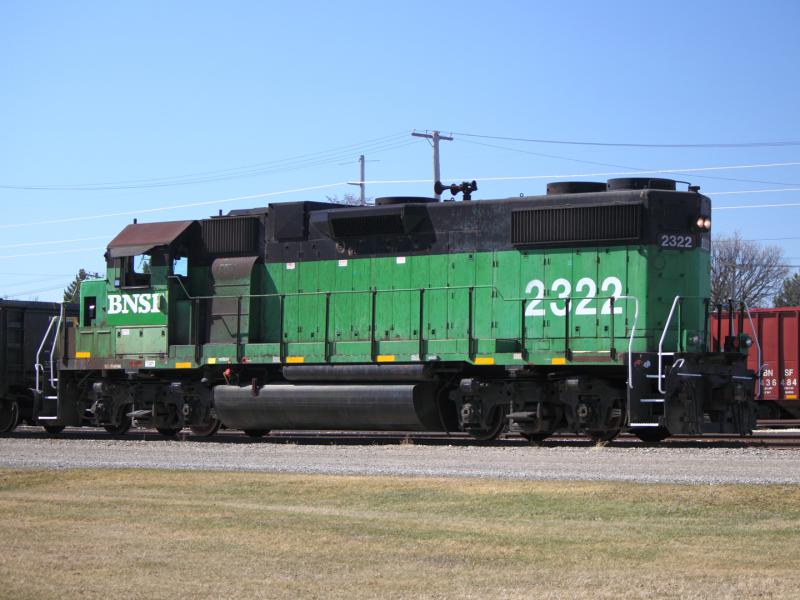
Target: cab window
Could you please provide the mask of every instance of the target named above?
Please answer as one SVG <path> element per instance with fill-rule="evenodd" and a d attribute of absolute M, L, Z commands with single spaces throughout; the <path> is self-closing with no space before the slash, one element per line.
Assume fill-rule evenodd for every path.
<path fill-rule="evenodd" d="M 125 288 L 131 288 L 150 287 L 151 271 L 151 255 L 143 254 L 141 255 L 125 257 L 120 258 L 119 270 L 121 279 L 115 281 L 116 287 Z"/>
<path fill-rule="evenodd" d="M 186 277 L 188 274 L 188 257 L 175 257 L 172 262 L 172 274 L 177 276 Z"/>

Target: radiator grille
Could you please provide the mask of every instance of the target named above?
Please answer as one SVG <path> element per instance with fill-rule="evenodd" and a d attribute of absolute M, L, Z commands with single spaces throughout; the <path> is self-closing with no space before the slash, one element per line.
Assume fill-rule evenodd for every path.
<path fill-rule="evenodd" d="M 632 241 L 642 237 L 642 207 L 639 203 L 630 205 L 588 206 L 518 210 L 512 212 L 512 243 L 518 245 L 528 245 L 560 243 Z"/>
<path fill-rule="evenodd" d="M 206 251 L 211 254 L 254 254 L 258 253 L 259 231 L 259 221 L 257 217 L 222 218 L 202 221 L 202 233 L 203 241 Z"/>

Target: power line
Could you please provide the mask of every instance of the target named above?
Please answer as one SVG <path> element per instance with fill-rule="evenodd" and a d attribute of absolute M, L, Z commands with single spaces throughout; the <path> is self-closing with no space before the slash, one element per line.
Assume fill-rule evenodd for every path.
<path fill-rule="evenodd" d="M 0 255 L 0 259 L 18 258 L 25 257 L 45 256 L 78 253 L 92 251 L 92 252 L 107 249 L 104 247 L 94 247 L 90 248 L 84 248 L 53 251 L 7 255 Z"/>
<path fill-rule="evenodd" d="M 337 163 L 345 158 L 350 158 L 351 154 L 338 154 L 321 160 L 287 164 L 279 167 L 267 169 L 260 169 L 248 172 L 241 172 L 229 175 L 198 178 L 180 181 L 159 182 L 146 184 L 84 187 L 25 186 L 4 186 L 0 185 L 0 189 L 51 191 L 100 191 L 134 189 L 173 187 L 238 179 L 276 173 L 282 173 Z M 368 147 L 366 151 L 374 154 L 405 147 L 416 143 L 412 141 L 380 147 Z"/>
<path fill-rule="evenodd" d="M 462 132 L 452 132 L 452 135 L 478 138 L 531 143 L 609 147 L 659 148 L 744 148 L 767 147 L 800 146 L 800 141 L 780 141 L 758 142 L 726 143 L 673 144 L 655 143 L 634 143 L 630 142 L 618 143 L 547 139 L 524 138 L 477 134 Z"/>
<path fill-rule="evenodd" d="M 58 287 L 40 288 L 42 289 L 30 290 L 16 294 L 1 296 L 6 299 L 14 298 L 18 298 L 24 296 L 28 296 L 34 294 L 63 289 L 65 289 L 65 286 L 56 286 Z"/>
<path fill-rule="evenodd" d="M 775 241 L 777 241 L 800 240 L 800 237 L 796 236 L 789 237 L 778 237 L 770 238 L 748 239 L 744 239 L 740 241 L 752 242 Z"/>
<path fill-rule="evenodd" d="M 653 173 L 678 174 L 692 172 L 702 172 L 730 170 L 800 166 L 800 162 L 783 162 L 781 163 L 764 163 L 708 167 L 669 169 L 659 169 L 628 171 L 561 174 L 517 176 L 480 177 L 476 176 L 462 177 L 451 177 L 447 179 L 455 180 L 500 181 L 515 181 L 599 177 L 630 176 Z M 380 184 L 430 183 L 431 179 L 411 179 L 407 180 L 371 180 L 364 183 Z"/>
<path fill-rule="evenodd" d="M 609 163 L 585 160 L 538 152 L 503 146 L 470 140 L 456 139 L 455 141 L 469 144 L 515 152 L 530 155 L 579 163 L 618 168 L 635 169 L 632 167 Z"/>
<path fill-rule="evenodd" d="M 723 192 L 717 192 L 705 193 L 705 195 L 713 196 L 732 195 L 738 195 L 758 193 L 778 193 L 800 191 L 800 187 L 796 187 L 794 188 L 766 189 L 756 190 L 729 191 Z"/>
<path fill-rule="evenodd" d="M 6 229 L 84 221 L 106 218 L 137 215 L 241 201 L 333 188 L 348 185 L 348 181 L 279 191 L 254 194 L 221 199 L 117 212 L 20 223 L 6 224 L 0 225 L 0 229 Z M 647 173 L 703 172 L 707 171 L 798 166 L 800 162 L 757 164 L 675 169 L 665 169 L 645 171 L 542 175 L 501 177 L 477 177 L 455 178 L 464 180 L 503 181 L 556 179 L 565 178 L 601 177 L 642 174 Z M 770 189 L 724 192 L 710 192 L 705 195 L 711 196 L 733 194 L 775 193 L 779 192 L 800 191 L 800 188 L 783 188 L 774 190 Z M 407 179 L 405 180 L 372 180 L 364 181 L 365 184 L 403 184 L 430 183 L 431 179 Z M 777 205 L 755 205 L 748 208 L 795 206 L 794 204 L 779 204 Z M 718 207 L 722 209 L 739 207 Z"/>
<path fill-rule="evenodd" d="M 480 146 L 547 158 L 586 164 L 634 170 L 640 173 L 644 173 L 653 172 L 639 167 L 579 159 L 575 158 L 530 151 L 512 147 L 461 139 L 457 141 Z M 696 174 L 692 177 L 715 180 L 762 184 L 787 186 L 800 184 L 751 179 L 734 178 Z M 685 173 L 676 172 L 675 175 L 681 175 Z"/>
<path fill-rule="evenodd" d="M 4 284 L 3 286 L 5 289 L 32 285 L 47 282 L 52 282 L 53 277 L 48 277 L 32 279 L 32 280 L 19 281 L 15 281 L 12 283 Z M 69 275 L 64 275 L 65 278 L 69 277 Z"/>
<path fill-rule="evenodd" d="M 112 186 L 130 184 L 143 184 L 154 183 L 224 174 L 276 165 L 287 162 L 295 162 L 305 160 L 317 160 L 333 153 L 337 153 L 353 148 L 361 148 L 366 144 L 370 145 L 393 138 L 405 138 L 404 133 L 396 133 L 391 135 L 372 139 L 359 143 L 311 153 L 297 155 L 289 157 L 224 169 L 200 172 L 174 176 L 127 180 L 74 184 L 59 184 L 51 186 L 34 186 L 38 187 L 59 187 L 68 188 L 79 187 Z"/>
<path fill-rule="evenodd" d="M 151 208 L 145 208 L 129 211 L 91 215 L 24 223 L 6 224 L 0 225 L 0 229 L 6 229 L 30 226 L 55 224 L 124 216 L 133 216 L 141 214 L 152 213 L 179 209 L 227 203 L 239 201 L 270 197 L 343 186 L 347 185 L 346 181 L 337 183 L 327 184 L 274 192 L 263 193 L 222 199 Z"/>
<path fill-rule="evenodd" d="M 800 206 L 800 203 L 785 203 L 783 204 L 769 204 L 747 205 L 726 206 L 718 207 L 714 207 L 713 210 L 725 210 L 748 209 L 753 209 L 757 208 L 761 209 L 768 208 L 781 208 L 796 207 Z"/>
<path fill-rule="evenodd" d="M 39 275 L 51 277 L 69 277 L 74 276 L 74 273 L 39 273 L 38 271 L 34 275 Z M 31 276 L 30 272 L 23 273 L 15 272 L 0 272 L 0 276 Z"/>
<path fill-rule="evenodd" d="M 45 242 L 31 242 L 12 244 L 8 244 L 0 245 L 0 248 L 14 248 L 29 247 L 47 245 L 55 245 L 65 243 L 69 243 L 87 241 L 92 241 L 104 239 L 109 239 L 105 236 L 93 236 L 95 237 L 80 238 L 61 240 L 49 240 Z"/>
<path fill-rule="evenodd" d="M 409 141 L 402 135 L 402 142 L 396 133 L 395 135 L 376 139 L 385 140 L 396 138 L 392 141 L 378 141 L 349 145 L 338 151 L 325 151 L 303 155 L 298 157 L 281 159 L 265 163 L 256 163 L 254 168 L 244 167 L 201 173 L 196 175 L 88 184 L 30 185 L 22 185 L 0 184 L 0 189 L 50 191 L 99 191 L 121 189 L 136 189 L 188 185 L 248 177 L 278 172 L 283 172 L 335 163 L 347 158 L 354 157 L 365 152 L 373 154 L 397 149 L 412 145 L 417 141 Z"/>

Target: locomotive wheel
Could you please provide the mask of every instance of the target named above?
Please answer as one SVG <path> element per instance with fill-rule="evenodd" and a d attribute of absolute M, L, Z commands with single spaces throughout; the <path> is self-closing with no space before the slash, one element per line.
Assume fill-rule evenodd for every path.
<path fill-rule="evenodd" d="M 506 427 L 507 423 L 505 416 L 505 411 L 501 408 L 496 408 L 492 414 L 493 420 L 491 426 L 487 429 L 478 430 L 472 429 L 467 431 L 478 441 L 489 441 L 497 439 Z"/>
<path fill-rule="evenodd" d="M 128 432 L 132 425 L 132 418 L 125 417 L 119 424 L 115 425 L 103 425 L 104 429 L 109 433 L 115 435 L 123 435 Z"/>
<path fill-rule="evenodd" d="M 65 429 L 65 425 L 42 425 L 43 429 L 50 435 L 56 435 L 60 433 Z"/>
<path fill-rule="evenodd" d="M 219 429 L 221 424 L 219 420 L 213 418 L 202 424 L 190 426 L 190 429 L 194 435 L 202 437 L 209 437 L 214 435 Z"/>
<path fill-rule="evenodd" d="M 162 427 L 157 429 L 158 433 L 167 438 L 173 438 L 180 432 L 182 428 L 168 428 Z"/>
<path fill-rule="evenodd" d="M 0 433 L 7 433 L 12 431 L 16 428 L 20 421 L 19 408 L 17 401 L 12 399 L 4 399 L 0 401 Z"/>
<path fill-rule="evenodd" d="M 668 430 L 662 427 L 647 429 L 637 429 L 632 431 L 641 441 L 648 443 L 658 443 L 662 441 L 670 435 Z"/>
<path fill-rule="evenodd" d="M 260 438 L 268 434 L 270 430 L 260 429 L 247 429 L 243 430 L 246 435 L 252 438 Z"/>

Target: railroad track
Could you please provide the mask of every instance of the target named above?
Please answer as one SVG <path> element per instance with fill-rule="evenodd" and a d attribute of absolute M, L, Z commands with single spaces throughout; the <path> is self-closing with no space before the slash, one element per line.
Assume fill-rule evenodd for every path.
<path fill-rule="evenodd" d="M 757 429 L 800 429 L 800 419 L 781 419 L 777 420 L 757 420 Z"/>
<path fill-rule="evenodd" d="M 254 439 L 237 430 L 221 430 L 212 437 L 197 437 L 187 429 L 177 435 L 174 440 L 199 443 L 244 444 L 270 443 L 274 444 L 331 445 L 410 444 L 440 446 L 479 446 L 514 447 L 530 445 L 525 439 L 515 434 L 502 434 L 496 441 L 478 442 L 465 433 L 345 431 L 274 431 L 262 438 Z M 800 448 L 800 429 L 794 431 L 782 429 L 757 429 L 752 435 L 744 437 L 729 434 L 696 436 L 673 436 L 658 444 L 646 444 L 631 434 L 622 434 L 607 445 L 623 447 L 657 447 L 672 448 L 695 447 L 737 447 L 760 446 L 783 448 Z M 154 442 L 171 441 L 152 429 L 133 429 L 123 436 L 115 436 L 101 429 L 87 428 L 67 428 L 56 437 L 63 440 L 76 439 L 118 439 Z M 588 437 L 561 432 L 552 436 L 539 445 L 547 447 L 575 447 L 595 445 Z M 4 437 L 38 439 L 52 437 L 38 427 L 22 426 Z"/>

